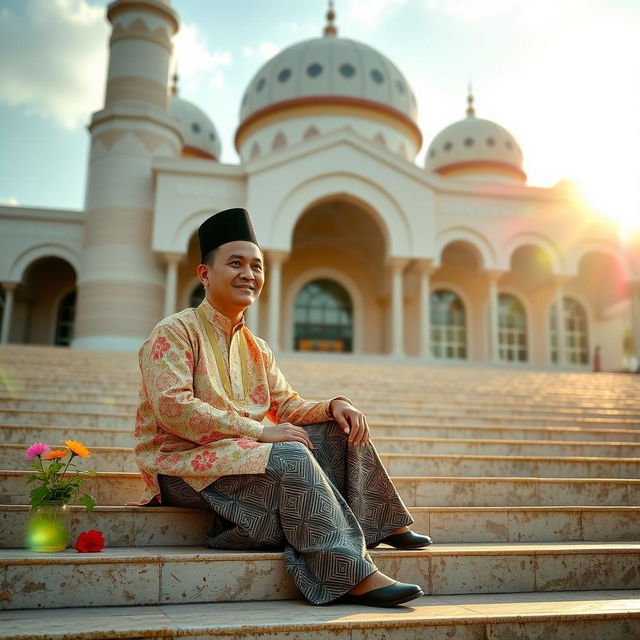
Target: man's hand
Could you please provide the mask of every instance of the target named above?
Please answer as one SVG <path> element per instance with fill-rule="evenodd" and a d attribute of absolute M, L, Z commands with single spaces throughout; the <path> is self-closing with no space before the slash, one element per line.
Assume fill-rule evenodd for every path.
<path fill-rule="evenodd" d="M 313 449 L 313 445 L 307 433 L 303 427 L 297 426 L 287 422 L 276 425 L 265 425 L 261 437 L 257 440 L 260 442 L 300 442 L 306 445 L 308 448 Z"/>
<path fill-rule="evenodd" d="M 347 440 L 355 446 L 366 443 L 369 439 L 369 428 L 366 418 L 363 413 L 358 410 L 354 406 L 342 399 L 333 399 L 329 408 L 331 414 L 345 433 L 349 435 Z"/>

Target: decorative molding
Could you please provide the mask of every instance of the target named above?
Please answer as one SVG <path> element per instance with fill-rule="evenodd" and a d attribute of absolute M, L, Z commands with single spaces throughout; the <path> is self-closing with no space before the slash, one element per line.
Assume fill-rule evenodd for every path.
<path fill-rule="evenodd" d="M 167 86 L 161 83 L 151 79 L 138 76 L 120 76 L 122 77 L 112 78 L 108 81 L 106 89 L 105 104 L 108 105 L 115 102 L 141 102 L 147 104 L 151 104 L 163 110 L 166 110 L 167 104 Z"/>
<path fill-rule="evenodd" d="M 422 145 L 422 134 L 416 123 L 407 115 L 395 109 L 372 100 L 342 96 L 332 96 L 328 95 L 303 97 L 281 101 L 254 112 L 241 123 L 236 131 L 235 140 L 235 146 L 238 151 L 245 140 L 256 130 L 268 124 L 301 116 L 320 115 L 342 115 L 347 114 L 381 122 L 401 131 L 413 141 L 418 150 Z"/>

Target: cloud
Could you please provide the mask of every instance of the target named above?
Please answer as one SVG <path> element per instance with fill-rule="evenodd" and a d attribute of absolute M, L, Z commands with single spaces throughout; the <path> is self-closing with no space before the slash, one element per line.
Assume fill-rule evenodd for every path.
<path fill-rule="evenodd" d="M 521 0 L 423 0 L 425 8 L 430 12 L 439 13 L 453 17 L 463 21 L 473 22 L 500 17 L 508 18 L 513 28 L 513 22 L 530 25 L 550 20 L 557 17 L 561 14 L 574 11 L 588 4 L 585 0 L 536 0 L 536 2 L 528 2 Z"/>
<path fill-rule="evenodd" d="M 223 69 L 232 66 L 233 62 L 232 54 L 228 51 L 210 51 L 197 26 L 185 23 L 181 25 L 180 30 L 173 39 L 174 47 L 174 59 L 177 63 L 180 80 L 180 85 L 185 85 L 189 92 L 207 86 L 221 89 L 224 85 Z"/>
<path fill-rule="evenodd" d="M 278 53 L 281 49 L 279 46 L 272 42 L 262 42 L 258 47 L 259 55 L 262 61 L 267 61 Z"/>
<path fill-rule="evenodd" d="M 256 48 L 249 46 L 245 46 L 242 51 L 244 58 L 256 58 L 263 62 L 265 62 L 281 51 L 281 47 L 273 42 L 264 42 L 259 44 Z"/>
<path fill-rule="evenodd" d="M 18 206 L 19 202 L 17 198 L 13 197 L 8 197 L 10 198 L 0 198 L 0 205 L 7 206 Z"/>
<path fill-rule="evenodd" d="M 101 106 L 106 71 L 108 27 L 104 17 L 104 7 L 89 4 L 86 0 L 26 0 L 25 2 L 3 7 L 0 13 L 0 56 L 4 62 L 0 67 L 0 101 L 13 106 L 24 106 L 29 113 L 52 120 L 61 127 L 75 129 L 87 123 L 90 113 Z"/>
<path fill-rule="evenodd" d="M 348 0 L 347 17 L 350 20 L 361 24 L 367 28 L 372 29 L 376 27 L 385 13 L 389 12 L 393 8 L 404 4 L 406 0 Z M 338 25 L 340 21 L 338 12 Z"/>

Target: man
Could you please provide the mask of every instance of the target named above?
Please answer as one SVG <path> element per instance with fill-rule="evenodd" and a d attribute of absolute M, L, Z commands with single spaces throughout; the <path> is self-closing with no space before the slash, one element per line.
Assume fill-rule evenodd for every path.
<path fill-rule="evenodd" d="M 136 425 L 136 459 L 146 483 L 144 502 L 206 507 L 215 511 L 214 527 L 206 542 L 215 549 L 283 548 L 286 567 L 295 584 L 312 604 L 346 602 L 390 607 L 424 595 L 419 586 L 396 582 L 378 571 L 366 549 L 383 541 L 397 548 L 422 548 L 432 541 L 407 529 L 413 521 L 395 490 L 370 442 L 366 417 L 343 396 L 320 402 L 306 401 L 291 389 L 277 366 L 270 348 L 244 326 L 243 313 L 259 295 L 264 282 L 263 257 L 245 209 L 229 209 L 209 217 L 199 228 L 201 263 L 196 270 L 207 295 L 200 306 L 167 317 L 156 326 L 138 354 L 142 377 Z M 261 424 L 266 415 L 274 425 Z"/>

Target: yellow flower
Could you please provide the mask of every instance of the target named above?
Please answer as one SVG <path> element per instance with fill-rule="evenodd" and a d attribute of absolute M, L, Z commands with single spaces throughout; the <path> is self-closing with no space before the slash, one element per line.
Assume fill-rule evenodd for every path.
<path fill-rule="evenodd" d="M 44 460 L 48 460 L 59 459 L 65 457 L 67 454 L 67 452 L 63 450 L 53 450 L 55 451 L 50 451 L 46 453 L 42 456 Z"/>
<path fill-rule="evenodd" d="M 77 441 L 69 440 L 65 441 L 66 446 L 70 449 L 72 453 L 81 457 L 86 458 L 90 457 L 89 449 Z"/>

